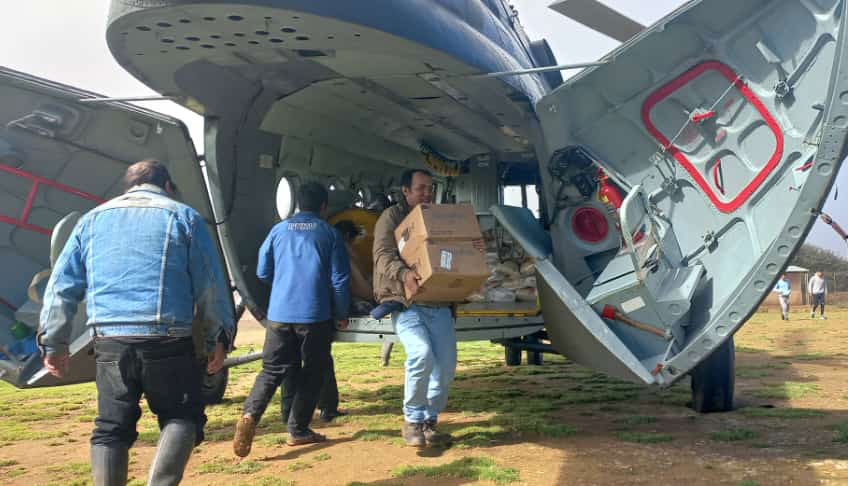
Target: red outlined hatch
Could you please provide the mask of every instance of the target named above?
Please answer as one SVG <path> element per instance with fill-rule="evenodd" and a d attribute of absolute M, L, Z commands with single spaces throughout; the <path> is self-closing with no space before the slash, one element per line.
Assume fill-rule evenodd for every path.
<path fill-rule="evenodd" d="M 0 214 L 0 222 L 10 224 L 15 226 L 47 235 L 51 235 L 52 229 L 46 228 L 28 223 L 28 219 L 34 204 L 36 195 L 41 185 L 48 186 L 59 190 L 99 204 L 105 201 L 104 199 L 71 186 L 59 183 L 53 180 L 19 169 L 0 163 L 0 170 L 31 181 L 32 185 L 24 207 L 20 216 L 16 218 L 11 216 Z"/>
<path fill-rule="evenodd" d="M 777 166 L 783 154 L 784 138 L 778 123 L 762 102 L 731 68 L 718 61 L 707 61 L 695 66 L 650 94 L 642 106 L 641 116 L 647 130 L 686 170 L 719 211 L 729 213 L 735 211 L 752 196 Z M 725 172 L 720 165 L 723 155 L 731 152 L 726 130 L 720 126 L 723 116 L 722 110 L 731 110 L 732 99 L 745 100 L 759 115 L 759 120 L 745 120 L 746 126 L 764 123 L 774 137 L 774 151 L 763 166 L 759 164 L 763 161 L 751 161 L 751 165 L 759 166 L 748 181 L 731 181 L 725 177 L 740 177 L 740 174 Z M 677 133 L 662 133 L 652 118 L 656 106 L 705 74 L 709 75 L 717 73 L 727 81 L 727 86 L 711 100 L 705 100 L 705 106 L 687 108 L 686 125 Z M 716 146 L 711 149 L 716 153 L 710 156 L 711 163 L 704 163 L 702 167 L 694 164 L 680 148 L 677 138 L 680 134 L 691 135 L 694 130 L 700 130 L 698 137 L 710 132 Z M 675 102 L 678 106 L 684 100 L 691 100 L 694 93 L 684 90 Z M 740 189 L 725 193 L 731 182 Z M 711 175 L 715 180 L 715 186 L 707 180 Z"/>

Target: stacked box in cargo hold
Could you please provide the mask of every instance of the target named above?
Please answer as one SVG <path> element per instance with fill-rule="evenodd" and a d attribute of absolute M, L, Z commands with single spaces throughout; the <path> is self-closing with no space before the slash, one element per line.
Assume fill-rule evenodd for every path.
<path fill-rule="evenodd" d="M 422 204 L 415 207 L 394 231 L 401 258 L 420 275 L 421 290 L 414 296 L 407 296 L 410 300 L 420 302 L 462 302 L 488 278 L 489 274 L 483 254 L 474 248 L 472 240 L 482 238 L 472 205 L 444 205 Z"/>
<path fill-rule="evenodd" d="M 536 307 L 538 296 L 536 285 L 535 264 L 532 258 L 525 255 L 522 248 L 506 234 L 498 235 L 493 231 L 484 232 L 487 248 L 486 262 L 490 273 L 489 277 L 480 289 L 469 297 L 469 302 L 480 303 L 504 304 L 518 302 L 525 302 L 532 305 L 528 307 Z"/>

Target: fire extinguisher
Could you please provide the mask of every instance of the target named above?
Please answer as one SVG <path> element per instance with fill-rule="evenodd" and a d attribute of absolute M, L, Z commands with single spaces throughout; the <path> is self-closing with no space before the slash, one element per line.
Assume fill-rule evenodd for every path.
<path fill-rule="evenodd" d="M 621 194 L 617 187 L 609 180 L 609 176 L 605 173 L 603 169 L 599 169 L 598 173 L 599 181 L 598 198 L 614 212 L 620 208 L 623 201 Z"/>

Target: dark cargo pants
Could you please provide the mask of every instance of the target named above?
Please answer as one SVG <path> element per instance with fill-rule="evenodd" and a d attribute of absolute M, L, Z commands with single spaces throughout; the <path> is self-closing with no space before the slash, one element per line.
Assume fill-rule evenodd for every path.
<path fill-rule="evenodd" d="M 152 412 L 157 415 L 160 429 L 173 419 L 186 419 L 196 424 L 196 444 L 201 443 L 206 419 L 201 391 L 203 373 L 195 356 L 194 346 L 191 338 L 107 338 L 97 337 L 94 344 L 96 364 L 96 384 L 98 392 L 98 414 L 91 440 L 92 445 L 104 445 L 119 443 L 131 446 L 137 438 L 136 424 L 141 415 L 140 398 L 144 395 Z"/>
<path fill-rule="evenodd" d="M 244 405 L 244 413 L 249 414 L 258 422 L 277 389 L 285 381 L 293 391 L 292 408 L 288 422 L 288 431 L 290 435 L 299 436 L 306 435 L 325 379 L 330 358 L 330 346 L 334 328 L 332 321 L 313 323 L 283 323 L 268 321 L 263 352 L 263 366 Z"/>

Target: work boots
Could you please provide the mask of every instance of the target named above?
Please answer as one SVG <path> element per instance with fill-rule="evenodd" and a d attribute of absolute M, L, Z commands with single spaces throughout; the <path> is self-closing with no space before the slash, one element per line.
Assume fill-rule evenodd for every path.
<path fill-rule="evenodd" d="M 93 484 L 95 486 L 125 486 L 127 482 L 128 468 L 128 449 L 125 445 L 113 443 L 108 445 L 92 445 L 90 450 Z"/>
<path fill-rule="evenodd" d="M 423 423 L 416 423 L 405 421 L 402 430 L 402 436 L 407 446 L 418 447 L 424 447 L 426 444 L 426 440 L 423 431 Z"/>
<path fill-rule="evenodd" d="M 190 420 L 171 420 L 162 428 L 155 456 L 151 465 L 148 482 L 148 486 L 174 486 L 179 484 L 192 451 L 195 445 L 196 433 L 196 424 Z"/>
<path fill-rule="evenodd" d="M 233 441 L 233 449 L 235 454 L 240 457 L 246 457 L 250 452 L 256 428 L 256 421 L 251 415 L 244 415 L 237 421 L 235 433 Z"/>
<path fill-rule="evenodd" d="M 422 423 L 422 430 L 427 447 L 445 447 L 451 444 L 452 440 L 452 436 L 450 434 L 439 432 L 436 428 L 436 420 L 430 420 Z"/>

